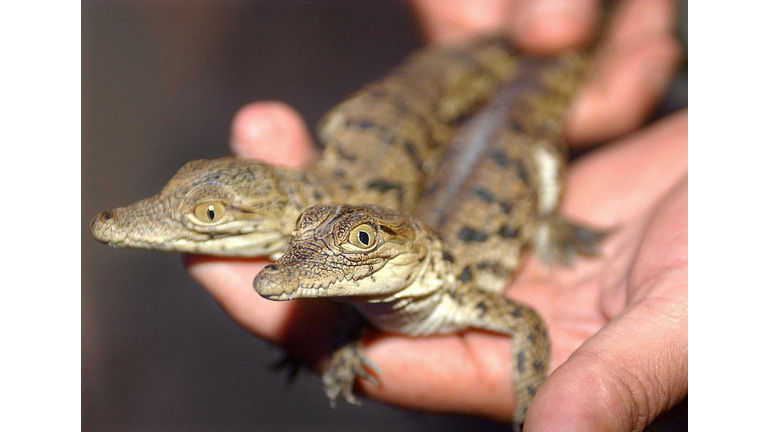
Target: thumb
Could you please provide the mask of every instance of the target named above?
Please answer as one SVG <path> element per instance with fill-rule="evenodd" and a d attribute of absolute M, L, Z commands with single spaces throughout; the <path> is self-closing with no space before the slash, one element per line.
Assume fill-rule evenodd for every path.
<path fill-rule="evenodd" d="M 627 277 L 621 284 L 629 295 L 629 305 L 597 333 L 580 346 L 545 382 L 531 404 L 526 421 L 526 431 L 641 431 L 661 414 L 669 410 L 687 395 L 688 371 L 687 321 L 688 317 L 687 286 L 687 187 L 684 180 L 662 203 L 657 214 L 651 220 Z"/>
<path fill-rule="evenodd" d="M 687 395 L 687 306 L 681 311 L 679 305 L 671 302 L 659 301 L 650 304 L 638 304 L 616 319 L 585 343 L 560 367 L 544 383 L 530 407 L 526 421 L 526 431 L 631 431 L 642 430 L 662 413 L 670 409 Z"/>
<path fill-rule="evenodd" d="M 317 151 L 312 142 L 311 136 L 300 114 L 291 107 L 281 102 L 256 102 L 247 105 L 240 109 L 233 119 L 232 125 L 230 146 L 235 154 L 242 157 L 261 160 L 273 164 L 294 167 L 306 166 L 316 155 Z"/>

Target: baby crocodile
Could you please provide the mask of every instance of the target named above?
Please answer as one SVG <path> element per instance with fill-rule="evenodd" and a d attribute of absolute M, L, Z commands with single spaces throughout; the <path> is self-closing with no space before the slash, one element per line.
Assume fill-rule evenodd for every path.
<path fill-rule="evenodd" d="M 185 164 L 158 194 L 128 206 L 100 213 L 91 223 L 91 232 L 96 239 L 115 247 L 130 247 L 227 256 L 253 256 L 278 255 L 285 250 L 291 229 L 302 210 L 314 204 L 337 202 L 353 204 L 376 204 L 403 211 L 412 210 L 427 177 L 431 175 L 456 123 L 466 117 L 502 84 L 517 75 L 517 59 L 503 38 L 489 38 L 456 47 L 426 49 L 416 53 L 386 78 L 368 85 L 327 113 L 319 124 L 318 137 L 325 147 L 320 159 L 304 172 L 231 157 L 213 160 L 197 160 Z"/>
<path fill-rule="evenodd" d="M 268 299 L 329 298 L 352 304 L 376 327 L 384 331 L 416 336 L 459 331 L 472 328 L 506 334 L 513 337 L 517 407 L 512 422 L 521 425 L 528 405 L 549 371 L 549 344 L 545 323 L 533 309 L 500 294 L 513 271 L 518 267 L 522 248 L 531 243 L 545 259 L 556 257 L 567 261 L 576 251 L 594 254 L 602 234 L 564 219 L 557 213 L 565 149 L 562 143 L 562 126 L 565 111 L 584 67 L 580 57 L 574 54 L 555 59 L 522 61 L 520 78 L 504 85 L 493 99 L 462 127 L 412 216 L 375 206 L 322 205 L 309 208 L 299 217 L 286 254 L 260 272 L 253 282 L 257 292 Z M 357 403 L 352 391 L 357 375 L 377 382 L 357 340 L 340 347 L 333 355 L 330 368 L 323 376 L 327 394 L 332 401 L 342 394 L 350 403 Z"/>

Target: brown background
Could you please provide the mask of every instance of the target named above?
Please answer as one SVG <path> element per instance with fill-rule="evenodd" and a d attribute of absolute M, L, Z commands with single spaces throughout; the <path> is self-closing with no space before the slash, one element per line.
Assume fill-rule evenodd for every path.
<path fill-rule="evenodd" d="M 381 0 L 351 1 L 279 1 L 110 2 L 87 0 L 82 2 L 82 427 L 83 431 L 148 430 L 218 431 L 255 430 L 508 430 L 507 426 L 476 419 L 415 413 L 365 400 L 362 407 L 329 408 L 317 377 L 305 372 L 291 388 L 285 385 L 285 375 L 269 370 L 282 352 L 247 333 L 228 319 L 212 298 L 185 273 L 177 254 L 107 248 L 91 239 L 86 226 L 98 211 L 126 204 L 155 193 L 185 161 L 226 156 L 230 121 L 238 108 L 254 100 L 281 100 L 295 106 L 312 125 L 322 112 L 365 83 L 380 76 L 421 43 L 411 14 L 405 3 Z M 665 112 L 688 103 L 683 73 Z M 685 404 L 667 424 L 671 431 L 687 427 Z"/>

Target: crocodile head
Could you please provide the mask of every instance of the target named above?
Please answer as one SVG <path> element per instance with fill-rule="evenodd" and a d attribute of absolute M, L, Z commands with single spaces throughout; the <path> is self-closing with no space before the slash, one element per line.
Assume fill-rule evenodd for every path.
<path fill-rule="evenodd" d="M 262 256 L 284 250 L 290 233 L 289 228 L 303 206 L 287 184 L 298 174 L 255 161 L 229 157 L 213 160 L 197 160 L 185 164 L 158 194 L 130 205 L 99 213 L 92 221 L 90 227 L 92 235 L 98 240 L 114 247 L 128 247 L 216 255 L 241 256 Z"/>
<path fill-rule="evenodd" d="M 261 296 L 273 300 L 327 297 L 353 302 L 358 298 L 368 300 L 378 297 L 384 298 L 398 292 L 408 286 L 421 274 L 429 252 L 429 242 L 424 241 L 428 231 L 414 218 L 375 206 L 334 206 L 318 205 L 305 210 L 298 219 L 288 250 L 277 262 L 264 268 L 255 278 L 254 287 Z"/>

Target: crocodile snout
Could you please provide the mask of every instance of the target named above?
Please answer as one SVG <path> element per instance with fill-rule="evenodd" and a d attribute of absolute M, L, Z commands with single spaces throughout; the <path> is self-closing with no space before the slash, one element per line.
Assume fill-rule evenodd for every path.
<path fill-rule="evenodd" d="M 290 300 L 290 295 L 289 290 L 297 285 L 297 280 L 290 275 L 283 271 L 276 264 L 269 264 L 257 274 L 253 282 L 253 287 L 261 296 L 270 300 Z"/>
<path fill-rule="evenodd" d="M 90 230 L 93 236 L 98 240 L 105 243 L 112 243 L 120 240 L 114 227 L 115 218 L 116 216 L 114 212 L 110 210 L 99 212 L 90 223 Z"/>

